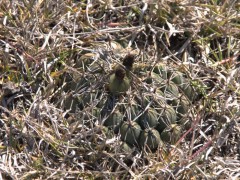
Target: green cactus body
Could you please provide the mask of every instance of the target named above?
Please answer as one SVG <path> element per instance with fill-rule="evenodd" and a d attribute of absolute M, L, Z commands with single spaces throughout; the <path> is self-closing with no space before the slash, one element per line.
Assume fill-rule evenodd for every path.
<path fill-rule="evenodd" d="M 71 95 L 67 96 L 66 95 L 64 102 L 64 108 L 69 111 L 73 113 L 76 111 L 78 102 L 77 99 L 78 98 L 75 98 Z"/>
<path fill-rule="evenodd" d="M 152 77 L 148 77 L 143 81 L 146 82 L 148 84 L 152 84 L 153 82 L 153 78 Z"/>
<path fill-rule="evenodd" d="M 192 124 L 192 123 L 191 119 L 187 117 L 184 117 L 180 119 L 178 123 L 179 124 L 181 124 L 182 128 L 186 130 L 189 130 L 191 128 Z"/>
<path fill-rule="evenodd" d="M 189 100 L 193 101 L 195 99 L 196 95 L 196 93 L 192 86 L 191 86 L 189 81 L 188 83 L 186 79 L 185 83 L 183 83 L 180 87 L 183 92 L 188 98 Z"/>
<path fill-rule="evenodd" d="M 101 110 L 98 108 L 93 108 L 92 111 L 92 115 L 95 117 L 93 118 L 98 118 L 100 116 Z"/>
<path fill-rule="evenodd" d="M 131 153 L 133 150 L 131 146 L 125 142 L 122 142 L 120 146 L 120 147 L 124 152 Z"/>
<path fill-rule="evenodd" d="M 174 144 L 179 140 L 181 133 L 181 128 L 180 126 L 176 124 L 173 124 L 169 126 L 170 127 L 165 128 L 161 134 L 161 138 L 164 142 L 168 142 L 169 143 Z"/>
<path fill-rule="evenodd" d="M 151 73 L 152 82 L 153 81 L 156 83 L 161 83 L 165 81 L 166 80 L 159 75 L 159 74 L 152 72 Z"/>
<path fill-rule="evenodd" d="M 93 104 L 91 103 L 96 102 L 98 101 L 98 97 L 97 93 L 93 92 L 91 93 L 87 93 L 83 94 L 76 96 L 78 95 L 71 95 L 67 97 L 66 98 L 64 102 L 64 106 L 66 109 L 70 109 L 71 111 L 69 112 L 76 112 L 77 108 L 79 108 L 81 110 L 88 105 Z"/>
<path fill-rule="evenodd" d="M 175 122 L 177 118 L 176 113 L 172 106 L 168 105 L 166 105 L 165 112 L 164 114 L 165 118 L 170 119 L 168 120 L 172 123 L 176 123 Z"/>
<path fill-rule="evenodd" d="M 109 85 L 109 89 L 111 93 L 116 95 L 122 93 L 126 92 L 129 89 L 130 85 L 130 81 L 126 75 L 126 74 L 125 70 L 124 70 L 120 68 L 115 72 L 115 73 L 110 76 Z"/>
<path fill-rule="evenodd" d="M 83 94 L 79 96 L 78 97 L 78 101 L 79 105 L 81 108 L 82 109 L 88 105 L 93 104 L 91 103 L 96 102 L 97 104 L 98 98 L 98 93 L 96 92 L 90 92 Z"/>
<path fill-rule="evenodd" d="M 153 70 L 153 72 L 159 75 L 160 75 L 160 77 L 164 79 L 168 79 L 169 75 L 170 77 L 170 72 L 165 65 L 161 64 L 156 66 L 155 66 Z"/>
<path fill-rule="evenodd" d="M 109 75 L 109 82 L 105 87 L 110 93 L 103 93 L 102 88 L 98 91 L 90 91 L 91 87 L 99 87 L 100 82 L 94 83 L 99 75 L 107 76 L 103 70 L 106 62 L 100 62 L 96 61 L 96 54 L 88 53 L 79 58 L 75 65 L 81 73 L 85 71 L 84 78 L 80 77 L 74 79 L 73 83 L 67 82 L 71 89 L 66 89 L 66 93 L 75 90 L 81 95 L 77 96 L 71 95 L 67 101 L 66 107 L 74 111 L 78 108 L 83 110 L 80 118 L 94 127 L 93 121 L 100 117 L 105 120 L 103 124 L 108 130 L 109 134 L 114 135 L 114 133 L 120 132 L 121 140 L 124 141 L 121 146 L 127 152 L 131 152 L 131 146 L 136 145 L 142 147 L 146 147 L 152 151 L 156 150 L 162 143 L 162 138 L 165 142 L 174 143 L 179 139 L 182 128 L 175 123 L 180 123 L 187 116 L 183 116 L 189 111 L 190 106 L 196 95 L 189 79 L 181 72 L 175 68 L 158 62 L 152 69 L 152 63 L 146 62 L 140 62 L 134 63 L 135 56 L 128 54 L 123 60 L 122 65 L 116 65 L 114 72 Z M 124 97 L 125 92 L 129 90 L 132 84 L 131 93 L 127 93 L 127 97 Z M 110 69 L 105 69 L 107 73 Z M 86 116 L 85 112 L 89 113 Z M 145 112 L 141 114 L 144 110 Z"/>
<path fill-rule="evenodd" d="M 185 80 L 185 78 L 184 78 L 182 73 L 175 71 L 177 72 L 173 72 L 170 78 L 172 82 L 174 82 L 177 86 L 178 84 L 178 86 L 183 84 Z"/>
<path fill-rule="evenodd" d="M 172 106 L 166 104 L 164 108 L 164 109 L 160 110 L 162 111 L 160 113 L 159 111 L 160 117 L 158 120 L 158 124 L 156 128 L 160 133 L 167 127 L 170 125 L 175 123 L 177 119 L 177 116 L 175 111 Z"/>
<path fill-rule="evenodd" d="M 95 108 L 92 108 L 88 111 L 91 112 L 87 114 L 85 113 L 83 120 L 86 122 L 84 123 L 88 125 L 89 123 L 88 124 L 89 119 L 90 121 L 98 119 L 100 116 L 101 110 L 99 108 L 93 107 Z"/>
<path fill-rule="evenodd" d="M 64 105 L 65 109 L 71 110 L 69 111 L 71 112 L 76 112 L 77 108 L 82 109 L 83 109 L 85 105 L 91 103 L 91 100 L 95 98 L 96 94 L 97 93 L 90 93 L 88 92 L 80 95 L 74 94 L 69 94 L 69 96 L 65 97 Z M 72 88 L 72 90 L 81 89 L 82 87 L 86 87 L 90 85 L 89 84 L 85 79 L 81 79 L 77 84 L 75 81 L 70 82 L 64 89 L 64 91 L 70 91 Z"/>
<path fill-rule="evenodd" d="M 108 104 L 108 99 L 107 98 L 109 97 L 105 97 L 100 95 L 96 97 L 98 98 L 96 102 L 97 103 L 96 107 L 101 108 L 103 108 L 106 104 L 107 102 Z"/>
<path fill-rule="evenodd" d="M 179 93 L 179 91 L 177 85 L 170 81 L 166 82 L 168 83 L 165 82 L 161 84 L 161 88 L 160 88 L 162 92 L 166 94 L 166 97 L 175 98 L 173 97 L 178 97 Z"/>
<path fill-rule="evenodd" d="M 176 107 L 176 111 L 179 118 L 180 118 L 185 114 L 187 113 L 189 109 L 191 104 L 187 98 L 185 98 L 187 97 L 183 95 L 181 96 L 180 97 L 180 98 L 174 101 L 173 101 L 172 105 Z"/>
<path fill-rule="evenodd" d="M 149 104 L 152 100 L 152 96 L 148 94 L 143 94 L 140 96 L 136 96 L 135 99 L 136 101 L 139 105 L 141 107 L 144 109 L 148 104 L 149 106 Z"/>
<path fill-rule="evenodd" d="M 129 102 L 125 103 L 127 104 L 123 103 L 119 104 L 119 109 L 122 114 L 124 114 L 124 116 L 126 119 L 133 120 L 139 115 L 140 111 L 140 106 L 136 101 L 132 100 L 129 104 Z"/>
<path fill-rule="evenodd" d="M 160 144 L 161 147 L 162 143 L 162 140 L 161 140 L 159 132 L 157 130 L 150 128 L 151 129 L 146 129 L 143 131 L 142 132 L 139 138 L 139 144 L 141 148 L 142 146 L 142 148 L 146 146 L 146 148 L 148 148 L 152 151 L 156 150 Z"/>
<path fill-rule="evenodd" d="M 156 94 L 161 97 L 164 97 L 164 93 L 159 89 L 156 89 Z"/>
<path fill-rule="evenodd" d="M 138 121 L 140 126 L 144 129 L 147 128 L 153 128 L 157 126 L 158 122 L 158 114 L 156 110 L 152 108 L 149 109 L 140 117 Z"/>
<path fill-rule="evenodd" d="M 137 143 L 137 141 L 139 137 L 142 130 L 141 129 L 141 128 L 136 122 L 132 121 L 126 121 L 125 123 L 124 121 L 120 129 L 121 139 L 122 140 L 130 145 L 138 144 Z"/>
<path fill-rule="evenodd" d="M 84 87 L 88 87 L 90 86 L 90 82 L 86 79 L 81 77 L 73 77 L 67 76 L 66 78 L 66 82 L 67 82 L 65 86 L 63 88 L 64 91 L 67 92 L 83 88 Z M 74 80 L 71 79 L 73 78 Z"/>
<path fill-rule="evenodd" d="M 137 105 L 132 105 L 131 108 L 131 120 L 134 120 L 139 114 L 140 113 L 139 108 Z"/>
<path fill-rule="evenodd" d="M 122 113 L 121 113 L 118 111 L 114 111 L 113 113 L 109 115 L 109 117 L 105 120 L 103 125 L 107 127 L 114 128 L 115 128 L 120 125 L 123 119 L 123 117 Z"/>

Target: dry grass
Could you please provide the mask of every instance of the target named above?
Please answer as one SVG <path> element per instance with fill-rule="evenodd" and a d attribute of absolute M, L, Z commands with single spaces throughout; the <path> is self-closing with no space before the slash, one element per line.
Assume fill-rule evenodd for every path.
<path fill-rule="evenodd" d="M 188 0 L 137 1 L 105 1 L 97 0 L 79 1 L 61 0 L 35 1 L 29 0 L 17 1 L 0 0 L 0 140 L 0 179 L 140 179 L 240 179 L 240 81 L 239 63 L 240 53 L 240 1 L 199 0 L 195 1 Z M 101 121 L 94 113 L 96 107 L 107 103 L 108 95 L 106 89 L 107 79 L 113 68 L 128 52 L 136 55 L 136 71 L 132 73 L 135 80 L 122 102 L 116 103 L 126 107 L 130 104 L 123 104 L 124 100 L 131 101 L 132 96 L 145 95 L 152 95 L 149 87 L 143 80 L 145 67 L 151 67 L 160 62 L 167 64 L 170 68 L 186 73 L 195 89 L 200 95 L 185 117 L 191 124 L 186 128 L 178 142 L 174 145 L 165 144 L 154 153 L 142 151 L 135 147 L 129 152 L 124 151 L 118 136 L 101 125 Z M 68 102 L 68 99 L 84 98 L 89 97 L 87 107 L 75 102 Z"/>

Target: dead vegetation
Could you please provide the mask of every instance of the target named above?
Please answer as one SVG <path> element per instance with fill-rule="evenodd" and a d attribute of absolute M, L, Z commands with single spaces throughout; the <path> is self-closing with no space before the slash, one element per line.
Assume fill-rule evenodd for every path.
<path fill-rule="evenodd" d="M 0 179 L 168 179 L 239 179 L 240 175 L 240 88 L 239 60 L 240 56 L 240 1 L 196 0 L 129 1 L 95 0 L 80 1 L 62 0 L 35 1 L 29 0 L 15 1 L 0 0 L 0 140 Z M 105 119 L 101 115 L 105 108 L 111 106 L 111 112 L 120 107 L 124 108 L 123 116 L 132 119 L 128 109 L 136 105 L 134 98 L 139 98 L 140 104 L 145 102 L 144 97 L 150 97 L 158 101 L 162 100 L 155 93 L 156 86 L 146 83 L 149 69 L 151 70 L 160 63 L 165 65 L 172 71 L 182 72 L 198 95 L 181 118 L 186 124 L 182 130 L 180 138 L 174 144 L 165 143 L 152 153 L 136 146 L 126 150 L 119 134 L 102 125 Z M 124 96 L 116 100 L 109 100 L 108 79 L 116 65 L 120 65 L 123 58 L 129 53 L 135 56 L 134 70 L 130 72 L 132 79 L 131 87 Z M 149 103 L 142 112 L 143 113 L 153 104 Z M 154 103 L 154 108 L 159 108 Z"/>

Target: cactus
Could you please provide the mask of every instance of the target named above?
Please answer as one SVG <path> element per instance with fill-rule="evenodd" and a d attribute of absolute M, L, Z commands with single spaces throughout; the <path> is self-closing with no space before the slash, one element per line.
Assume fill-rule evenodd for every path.
<path fill-rule="evenodd" d="M 156 128 L 159 132 L 160 133 L 168 126 L 176 122 L 177 118 L 176 112 L 175 111 L 172 106 L 171 106 L 167 104 L 165 104 L 165 107 L 159 112 L 160 116 L 160 118 L 158 120 L 158 124 Z"/>
<path fill-rule="evenodd" d="M 87 114 L 86 112 L 84 112 L 82 120 L 84 120 L 84 124 L 89 126 L 90 124 L 91 123 L 92 123 L 99 119 L 101 111 L 99 108 L 95 107 L 93 108 L 89 108 L 85 110 L 87 110 Z"/>
<path fill-rule="evenodd" d="M 172 82 L 168 80 L 167 79 L 167 83 L 166 81 L 161 83 L 161 90 L 162 92 L 167 94 L 166 97 L 171 97 L 169 98 L 174 97 L 178 97 L 179 93 L 179 91 L 177 85 Z"/>
<path fill-rule="evenodd" d="M 179 98 L 173 100 L 172 103 L 171 103 L 173 107 L 175 107 L 178 118 L 179 119 L 181 119 L 183 115 L 187 113 L 189 109 L 191 104 L 188 99 L 185 95 L 181 94 Z"/>
<path fill-rule="evenodd" d="M 159 89 L 156 89 L 156 94 L 161 97 L 164 97 L 165 96 L 163 92 Z"/>
<path fill-rule="evenodd" d="M 130 81 L 128 77 L 126 76 L 126 72 L 123 68 L 119 67 L 116 67 L 114 74 L 113 73 L 110 77 L 109 84 L 109 89 L 112 94 L 117 95 L 121 93 L 123 93 L 127 91 L 129 89 L 130 85 Z"/>
<path fill-rule="evenodd" d="M 121 139 L 122 140 L 129 144 L 130 145 L 134 145 L 135 143 L 135 146 L 142 130 L 141 129 L 141 128 L 136 122 L 132 121 L 124 121 L 120 129 Z"/>
<path fill-rule="evenodd" d="M 158 122 L 158 114 L 156 110 L 152 108 L 148 108 L 150 109 L 147 109 L 145 113 L 139 118 L 138 122 L 139 124 L 143 129 L 148 128 L 153 128 L 157 126 Z"/>
<path fill-rule="evenodd" d="M 99 102 L 98 97 L 98 95 L 99 97 L 98 92 L 89 92 L 86 94 L 82 94 L 78 96 L 79 104 L 81 108 L 82 106 L 82 109 L 90 104 L 95 103 L 97 104 Z"/>
<path fill-rule="evenodd" d="M 127 153 L 131 153 L 133 150 L 132 151 L 132 146 L 131 146 L 125 142 L 121 142 L 120 148 L 125 152 Z"/>
<path fill-rule="evenodd" d="M 135 56 L 131 54 L 127 54 L 123 59 L 122 64 L 110 65 L 114 70 L 112 73 L 111 68 L 101 71 L 92 71 L 96 66 L 98 70 L 101 67 L 93 59 L 94 54 L 85 54 L 77 64 L 81 72 L 86 68 L 86 72 L 83 79 L 78 81 L 79 83 L 75 83 L 74 88 L 79 95 L 74 99 L 74 105 L 84 111 L 89 107 L 96 107 L 101 109 L 100 115 L 97 111 L 95 116 L 100 117 L 104 120 L 103 125 L 107 127 L 112 132 L 112 128 L 115 133 L 120 132 L 120 137 L 123 142 L 122 147 L 128 146 L 128 150 L 133 146 L 147 147 L 152 151 L 156 150 L 158 146 L 162 144 L 161 135 L 165 142 L 175 143 L 179 136 L 181 129 L 176 123 L 181 123 L 186 116 L 184 116 L 189 110 L 194 99 L 195 99 L 196 93 L 191 85 L 191 82 L 183 72 L 179 72 L 176 68 L 160 63 L 153 64 L 146 62 L 135 62 Z M 110 78 L 101 87 L 101 81 L 97 86 L 94 82 L 97 78 L 94 76 L 102 76 Z M 129 90 L 132 84 L 131 93 L 124 93 Z M 98 92 L 94 88 L 100 85 Z M 107 92 L 106 94 L 102 87 L 106 87 Z M 106 62 L 99 62 L 100 64 L 105 65 Z M 94 114 L 95 112 L 89 112 Z"/>
<path fill-rule="evenodd" d="M 170 72 L 167 67 L 163 64 L 158 64 L 158 65 L 154 67 L 153 72 L 160 75 L 160 77 L 164 79 L 168 79 L 168 78 L 170 74 L 169 75 Z"/>
<path fill-rule="evenodd" d="M 184 78 L 182 73 L 176 71 L 172 73 L 170 78 L 172 82 L 179 86 L 183 84 L 185 80 L 185 78 Z"/>
<path fill-rule="evenodd" d="M 140 110 L 140 106 L 136 104 L 131 104 L 130 108 L 129 106 L 130 111 L 130 115 L 128 114 L 126 114 L 126 118 L 132 120 L 133 120 L 139 115 L 141 111 Z M 124 110 L 125 112 L 127 111 L 125 110 Z"/>
<path fill-rule="evenodd" d="M 117 127 L 118 129 L 118 126 L 122 123 L 123 117 L 123 115 L 118 111 L 114 111 L 113 113 L 108 116 L 106 120 L 105 120 L 103 125 L 114 129 Z"/>
<path fill-rule="evenodd" d="M 151 71 L 150 76 L 149 75 L 145 81 L 149 84 L 153 83 L 154 82 L 160 84 L 164 82 L 166 80 L 162 78 L 159 74 L 152 72 Z"/>
<path fill-rule="evenodd" d="M 144 148 L 146 145 L 146 148 L 151 150 L 152 151 L 156 150 L 160 144 L 161 147 L 162 143 L 162 140 L 161 140 L 159 132 L 157 130 L 150 128 L 151 129 L 146 129 L 143 131 L 142 132 L 139 138 L 139 143 L 140 147 Z"/>
<path fill-rule="evenodd" d="M 179 140 L 181 133 L 181 127 L 179 125 L 175 124 L 171 124 L 169 127 L 165 128 L 161 134 L 161 138 L 164 142 L 168 142 L 172 144 L 176 143 L 177 141 L 178 140 Z"/>
<path fill-rule="evenodd" d="M 153 97 L 147 94 L 143 94 L 143 95 L 135 97 L 135 101 L 139 104 L 139 106 L 143 109 L 152 102 Z"/>
<path fill-rule="evenodd" d="M 191 102 L 192 101 L 196 98 L 196 93 L 192 86 L 191 85 L 189 81 L 190 80 L 185 80 L 185 81 L 180 87 L 183 92 L 188 98 Z"/>

